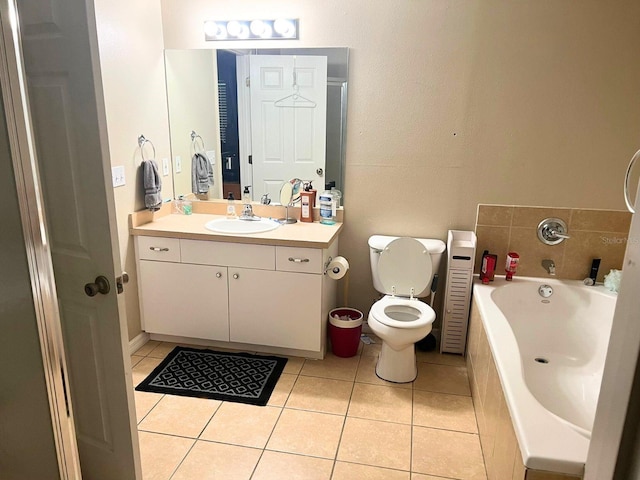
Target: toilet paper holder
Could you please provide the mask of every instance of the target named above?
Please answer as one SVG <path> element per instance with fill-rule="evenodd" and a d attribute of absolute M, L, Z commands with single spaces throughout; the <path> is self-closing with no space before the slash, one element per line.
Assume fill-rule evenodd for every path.
<path fill-rule="evenodd" d="M 335 257 L 329 257 L 327 262 L 325 263 L 324 270 L 323 274 L 327 275 L 331 278 L 335 280 L 340 279 L 345 276 L 349 268 L 348 262 L 345 257 L 340 256 Z"/>
<path fill-rule="evenodd" d="M 324 267 L 323 271 L 323 275 L 326 275 L 329 269 L 329 266 L 333 260 L 334 259 L 330 256 L 329 255 L 328 259 L 325 264 Z"/>

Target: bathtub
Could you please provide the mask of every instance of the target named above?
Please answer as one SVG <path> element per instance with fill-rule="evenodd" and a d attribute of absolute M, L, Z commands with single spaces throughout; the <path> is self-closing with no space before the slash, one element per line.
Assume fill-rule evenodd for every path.
<path fill-rule="evenodd" d="M 586 461 L 617 296 L 600 286 L 588 287 L 579 281 L 516 277 L 509 283 L 502 276 L 487 286 L 476 280 L 474 284 L 473 301 L 479 312 L 493 357 L 525 468 L 570 474 L 581 475 Z M 540 285 L 549 285 L 553 290 L 551 297 L 545 298 L 538 293 Z"/>

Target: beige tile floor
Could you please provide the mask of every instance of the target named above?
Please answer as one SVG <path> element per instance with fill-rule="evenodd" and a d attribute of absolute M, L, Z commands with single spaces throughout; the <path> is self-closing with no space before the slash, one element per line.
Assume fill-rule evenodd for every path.
<path fill-rule="evenodd" d="M 379 340 L 374 337 L 375 344 L 361 344 L 358 355 L 351 358 L 338 358 L 329 353 L 324 360 L 307 360 L 291 356 L 267 406 L 262 407 L 219 401 L 140 392 L 135 393 L 143 476 L 145 480 L 206 480 L 211 479 L 234 480 L 436 480 L 440 479 L 485 480 L 486 476 L 465 364 L 461 356 L 418 352 L 418 378 L 413 383 L 400 385 L 381 380 L 375 374 L 375 364 L 380 348 Z M 134 386 L 147 376 L 173 348 L 175 344 L 150 341 L 132 356 Z"/>

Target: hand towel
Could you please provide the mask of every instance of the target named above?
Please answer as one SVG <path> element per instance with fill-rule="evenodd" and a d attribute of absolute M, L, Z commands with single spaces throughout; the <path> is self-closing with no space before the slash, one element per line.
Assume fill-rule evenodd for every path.
<path fill-rule="evenodd" d="M 192 159 L 192 192 L 195 194 L 204 194 L 208 193 L 209 189 L 213 184 L 213 170 L 210 162 L 206 156 L 197 152 Z"/>
<path fill-rule="evenodd" d="M 146 208 L 152 211 L 159 210 L 162 204 L 161 190 L 162 184 L 161 178 L 158 171 L 158 167 L 155 161 L 152 159 L 142 161 L 143 173 L 143 183 L 145 195 L 144 199 Z"/>

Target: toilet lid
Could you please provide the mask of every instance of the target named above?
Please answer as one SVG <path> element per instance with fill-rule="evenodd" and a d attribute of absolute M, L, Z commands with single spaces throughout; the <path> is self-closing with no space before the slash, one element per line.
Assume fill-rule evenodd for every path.
<path fill-rule="evenodd" d="M 395 286 L 395 295 L 410 296 L 412 287 L 415 295 L 421 293 L 428 285 L 432 276 L 432 264 L 430 254 L 426 247 L 419 241 L 413 238 L 401 237 L 389 243 L 381 253 L 378 263 L 378 274 L 386 293 L 392 294 Z"/>

